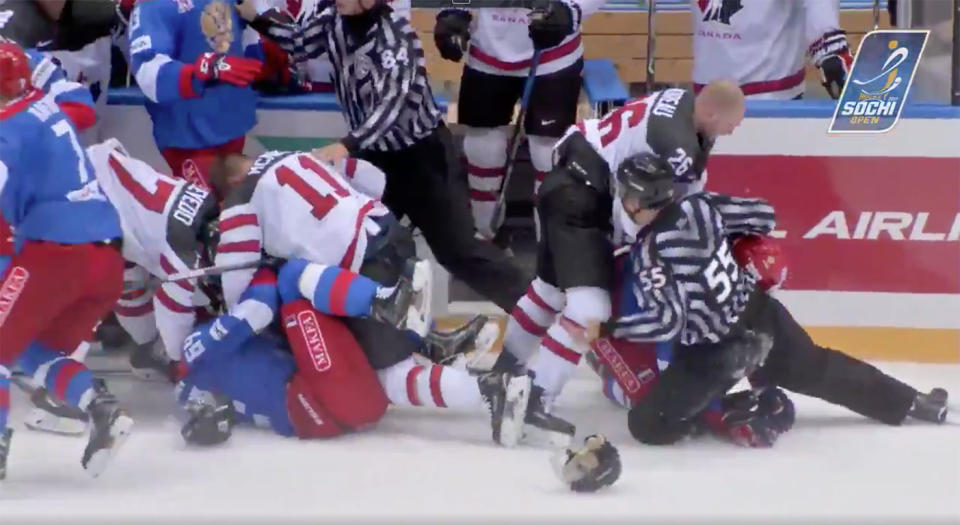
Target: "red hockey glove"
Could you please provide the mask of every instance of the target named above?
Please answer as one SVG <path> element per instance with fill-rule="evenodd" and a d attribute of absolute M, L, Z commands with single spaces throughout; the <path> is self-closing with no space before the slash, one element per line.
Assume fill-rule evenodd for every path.
<path fill-rule="evenodd" d="M 750 235 L 733 242 L 733 254 L 736 260 L 741 267 L 755 276 L 761 289 L 768 290 L 777 288 L 786 280 L 788 272 L 787 264 L 780 247 L 772 238 Z"/>
<path fill-rule="evenodd" d="M 208 52 L 199 56 L 195 63 L 194 77 L 202 81 L 217 81 L 224 82 L 241 87 L 245 87 L 251 84 L 259 75 L 263 65 L 259 60 L 219 54 Z"/>

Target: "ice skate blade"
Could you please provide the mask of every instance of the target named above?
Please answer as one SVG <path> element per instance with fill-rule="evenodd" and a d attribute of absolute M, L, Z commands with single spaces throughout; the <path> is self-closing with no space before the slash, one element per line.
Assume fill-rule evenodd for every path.
<path fill-rule="evenodd" d="M 507 385 L 505 405 L 501 424 L 499 444 L 505 447 L 512 448 L 519 443 L 523 436 L 523 427 L 533 380 L 528 376 L 511 377 Z"/>
<path fill-rule="evenodd" d="M 74 436 L 81 435 L 87 430 L 87 422 L 71 418 L 60 417 L 38 408 L 34 408 L 26 417 L 24 423 L 27 428 L 34 431 L 51 433 L 61 435 Z"/>
<path fill-rule="evenodd" d="M 100 476 L 107 467 L 118 450 L 125 442 L 129 436 L 133 426 L 133 419 L 126 415 L 120 415 L 110 427 L 111 446 L 102 449 L 92 454 L 84 468 L 91 477 L 96 478 Z"/>

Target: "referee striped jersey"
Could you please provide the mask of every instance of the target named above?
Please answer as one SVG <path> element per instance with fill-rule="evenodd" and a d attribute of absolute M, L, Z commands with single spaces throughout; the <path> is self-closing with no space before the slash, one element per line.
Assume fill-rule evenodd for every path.
<path fill-rule="evenodd" d="M 251 26 L 292 55 L 295 62 L 303 62 L 326 53 L 333 66 L 332 75 L 337 96 L 351 131 L 342 141 L 352 153 L 362 150 L 394 151 L 406 148 L 433 132 L 442 118 L 428 82 L 422 45 L 408 19 L 385 6 L 356 17 L 343 17 L 337 13 L 334 2 L 318 2 L 315 13 L 301 18 L 300 23 L 295 22 L 285 13 L 272 9 L 258 16 Z"/>
<path fill-rule="evenodd" d="M 750 272 L 742 271 L 732 255 L 729 239 L 730 235 L 767 234 L 775 227 L 775 219 L 773 207 L 762 199 L 739 198 L 715 193 L 702 192 L 688 196 L 664 209 L 651 225 L 642 232 L 630 255 L 631 275 L 623 285 L 627 300 L 620 318 L 615 321 L 614 333 L 616 337 L 640 341 L 665 341 L 678 339 L 684 345 L 720 341 L 738 321 L 756 287 L 756 279 Z"/>

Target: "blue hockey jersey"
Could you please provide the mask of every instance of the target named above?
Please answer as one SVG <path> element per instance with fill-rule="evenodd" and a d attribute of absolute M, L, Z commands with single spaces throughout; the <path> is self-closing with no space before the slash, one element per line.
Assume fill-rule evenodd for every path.
<path fill-rule="evenodd" d="M 15 233 L 15 246 L 19 249 L 24 240 L 42 240 L 67 244 L 77 244 L 123 238 L 117 213 L 98 187 L 93 169 L 78 139 L 76 131 L 65 114 L 61 112 L 51 96 L 36 89 L 0 108 L 0 211 Z"/>
<path fill-rule="evenodd" d="M 177 387 L 178 402 L 183 404 L 193 397 L 206 392 L 228 397 L 241 420 L 272 429 L 280 435 L 293 436 L 295 432 L 286 408 L 286 387 L 296 369 L 295 362 L 282 337 L 275 337 L 265 330 L 275 319 L 279 306 L 279 296 L 275 280 L 256 278 L 231 310 L 213 321 L 199 325 L 185 340 L 182 355 L 188 371 Z"/>
<path fill-rule="evenodd" d="M 192 74 L 195 62 L 201 54 L 211 52 L 265 60 L 259 38 L 235 12 L 233 0 L 140 0 L 132 12 L 128 29 L 131 67 L 138 83 L 148 100 L 146 106 L 154 124 L 154 135 L 158 148 L 199 149 L 221 145 L 244 135 L 256 124 L 256 94 L 251 87 L 242 88 L 225 83 L 198 81 Z"/>

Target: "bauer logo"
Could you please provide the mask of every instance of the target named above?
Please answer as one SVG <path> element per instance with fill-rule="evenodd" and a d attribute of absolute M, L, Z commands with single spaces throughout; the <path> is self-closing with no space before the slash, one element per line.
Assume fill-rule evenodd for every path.
<path fill-rule="evenodd" d="M 315 313 L 311 311 L 303 311 L 298 314 L 297 318 L 302 334 L 307 345 L 310 356 L 315 368 L 319 372 L 323 372 L 330 369 L 332 364 L 323 336 L 320 330 L 319 324 Z"/>
<path fill-rule="evenodd" d="M 863 39 L 837 106 L 828 133 L 881 133 L 891 130 L 900 117 L 929 33 L 925 30 L 886 30 L 869 32 Z"/>

